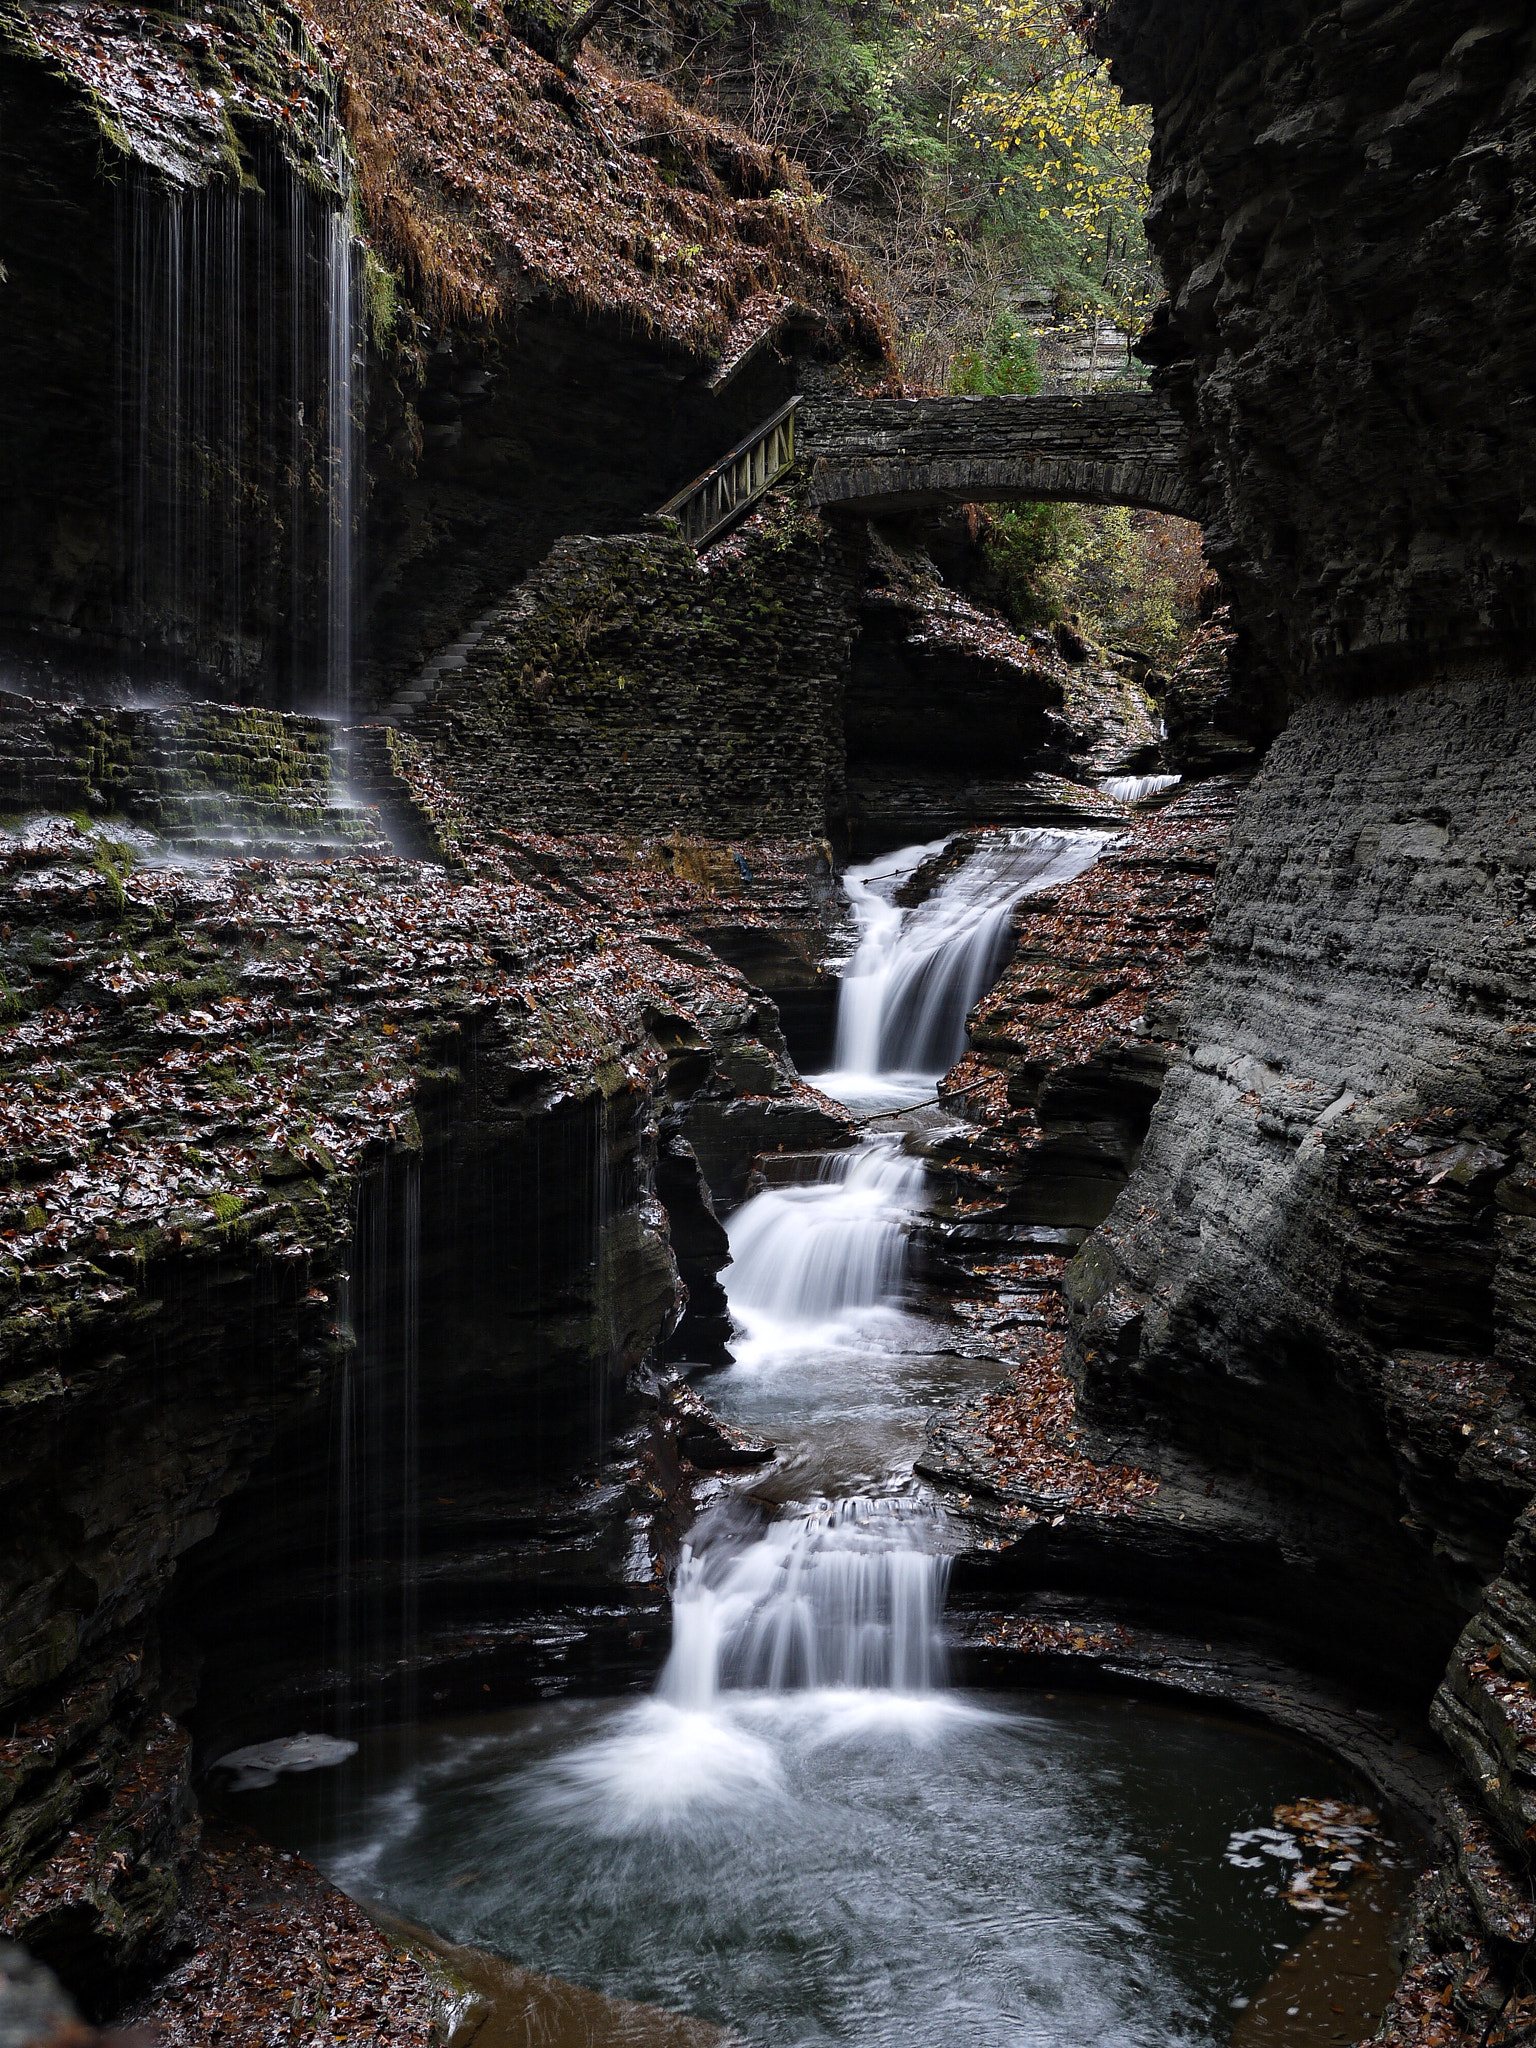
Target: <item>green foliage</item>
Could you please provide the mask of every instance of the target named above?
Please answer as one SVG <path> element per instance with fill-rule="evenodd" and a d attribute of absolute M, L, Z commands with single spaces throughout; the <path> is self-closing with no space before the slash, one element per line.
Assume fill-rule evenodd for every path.
<path fill-rule="evenodd" d="M 1048 287 L 1057 311 L 1071 318 L 1100 315 L 1138 329 L 1159 285 L 1142 226 L 1148 133 L 1145 109 L 1127 108 L 1058 0 L 771 0 L 708 0 L 703 70 L 719 111 L 808 165 L 826 201 L 822 224 L 861 256 L 897 317 L 902 371 L 917 385 L 966 391 L 1033 388 L 989 380 L 991 334 L 1010 318 L 1019 281 Z"/>
<path fill-rule="evenodd" d="M 1092 637 L 1105 644 L 1133 646 L 1163 667 L 1176 662 L 1199 627 L 1203 603 L 1212 580 L 1203 558 L 1198 527 L 1170 516 L 1117 507 L 1029 504 L 993 516 L 983 545 L 988 565 L 999 585 L 1004 611 L 1021 630 L 1073 615 Z"/>
<path fill-rule="evenodd" d="M 995 322 L 979 348 L 959 351 L 951 366 L 949 390 L 957 395 L 990 395 L 1031 394 L 1039 391 L 1041 380 L 1033 336 L 1008 321 Z"/>
<path fill-rule="evenodd" d="M 1021 629 L 1050 624 L 1072 608 L 1068 579 L 1084 538 L 1083 510 L 1074 504 L 1035 503 L 1022 505 L 993 516 L 983 546 L 988 566 L 1001 587 L 1002 607 L 1014 625 Z"/>
<path fill-rule="evenodd" d="M 1091 634 L 1107 644 L 1133 646 L 1166 668 L 1180 657 L 1199 624 L 1203 600 L 1212 580 L 1203 556 L 1198 526 L 1170 516 L 1118 507 L 1084 508 L 1084 540 L 1068 568 L 1079 616 Z"/>
<path fill-rule="evenodd" d="M 381 354 L 387 352 L 393 340 L 398 316 L 398 289 L 396 276 L 377 256 L 371 247 L 365 247 L 364 268 L 364 290 L 369 330 L 375 347 Z"/>

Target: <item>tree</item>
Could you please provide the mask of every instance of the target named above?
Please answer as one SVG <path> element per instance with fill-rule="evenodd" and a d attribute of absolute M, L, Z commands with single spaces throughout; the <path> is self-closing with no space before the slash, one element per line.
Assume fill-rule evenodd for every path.
<path fill-rule="evenodd" d="M 992 183 L 1001 201 L 1012 194 L 1058 245 L 1074 271 L 1100 289 L 1105 309 L 1127 326 L 1140 326 L 1156 291 L 1156 278 L 1144 238 L 1150 132 L 1149 112 L 1124 104 L 1104 65 L 1087 46 L 1075 22 L 1076 10 L 1061 0 L 964 0 L 947 15 L 934 18 L 951 41 L 958 30 L 984 59 L 960 96 L 954 123 L 993 165 Z"/>

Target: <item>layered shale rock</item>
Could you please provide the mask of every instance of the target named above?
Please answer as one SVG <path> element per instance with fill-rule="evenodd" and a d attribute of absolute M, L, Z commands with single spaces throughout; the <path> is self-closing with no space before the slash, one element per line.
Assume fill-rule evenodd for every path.
<path fill-rule="evenodd" d="M 1139 682 L 1078 641 L 1070 660 L 1043 629 L 1021 637 L 995 612 L 967 598 L 945 580 L 926 550 L 898 528 L 868 529 L 868 565 L 843 703 L 848 785 L 846 839 L 852 857 L 865 858 L 904 840 L 922 842 L 980 826 L 1091 823 L 1096 816 L 1118 812 L 1083 785 L 1090 778 L 1126 771 L 1159 756 L 1156 709 Z"/>
<path fill-rule="evenodd" d="M 1531 87 L 1536 31 L 1521 4 L 1368 0 L 1321 6 L 1286 0 L 1238 9 L 1221 0 L 1115 0 L 1097 30 L 1123 91 L 1156 110 L 1149 227 L 1171 294 L 1140 349 L 1187 425 L 1206 503 L 1205 543 L 1263 673 L 1252 678 L 1271 730 L 1296 699 L 1339 682 L 1416 678 L 1439 649 L 1496 654 L 1526 643 L 1536 626 L 1530 503 L 1533 445 L 1528 395 L 1536 365 L 1536 278 L 1529 235 L 1536 153 Z"/>
<path fill-rule="evenodd" d="M 1536 779 L 1519 685 L 1468 679 L 1358 704 L 1318 703 L 1296 716 L 1242 807 L 1217 888 L 1208 965 L 1185 1011 L 1186 1057 L 1173 1068 L 1133 1184 L 1073 1272 L 1081 1378 L 1088 1411 L 1248 1474 L 1293 1524 L 1297 1553 L 1332 1576 L 1380 1655 L 1431 1671 L 1443 1655 L 1453 1617 L 1497 1567 L 1510 1521 L 1536 1480 L 1527 1434 L 1523 1333 L 1530 1316 L 1521 1209 L 1533 1031 L 1523 817 L 1536 815 Z"/>
<path fill-rule="evenodd" d="M 1155 1472 L 1206 1545 L 1166 1551 L 1165 1598 L 1198 1588 L 1248 1623 L 1287 1630 L 1298 1652 L 1427 1703 L 1467 1774 L 1417 1909 L 1403 1989 L 1383 2028 L 1393 2043 L 1515 2041 L 1531 2031 L 1521 1966 L 1530 1878 L 1524 1721 L 1535 1668 L 1523 1515 L 1536 1485 L 1527 1352 L 1531 1263 L 1525 1249 L 1535 979 L 1529 961 L 1528 825 L 1536 809 L 1526 670 L 1533 639 L 1526 413 L 1536 289 L 1530 264 L 1533 36 L 1528 10 L 1364 0 L 1317 8 L 1276 0 L 1248 10 L 1116 0 L 1095 29 L 1127 92 L 1154 106 L 1152 230 L 1171 289 L 1142 353 L 1186 422 L 1209 506 L 1206 543 L 1232 603 L 1245 701 L 1225 698 L 1218 722 L 1234 743 L 1283 728 L 1238 813 L 1216 883 L 1207 962 L 1187 987 L 1167 1079 L 1130 1180 L 1066 1273 L 1078 1427 Z M 1173 743 L 1197 763 L 1183 707 L 1169 701 Z M 1103 1546 L 1104 1583 L 1119 1583 L 1126 1547 Z"/>
<path fill-rule="evenodd" d="M 1536 775 L 1521 684 L 1473 673 L 1362 701 L 1319 700 L 1296 714 L 1243 803 L 1217 885 L 1207 965 L 1186 997 L 1181 1042 L 1133 1178 L 1067 1274 L 1080 1415 L 1112 1442 L 1236 1508 L 1260 1542 L 1239 1574 L 1236 1531 L 1227 1599 L 1286 1625 L 1311 1656 L 1427 1694 L 1468 1609 L 1480 1613 L 1441 1694 L 1440 1725 L 1499 1816 L 1504 1755 L 1518 1769 L 1525 1695 L 1536 1660 L 1516 1559 L 1482 1596 L 1536 1478 L 1525 1341 L 1531 1313 L 1525 1189 L 1536 1020 L 1524 822 L 1536 814 Z M 1476 2041 L 1517 1993 L 1508 1947 L 1445 1876 L 1414 1936 L 1425 1999 L 1472 1972 L 1458 1926 L 1495 1947 L 1487 1998 L 1464 2009 Z M 1526 1884 L 1524 1827 L 1505 1833 L 1516 1885 Z"/>
<path fill-rule="evenodd" d="M 188 865 L 163 852 L 104 868 L 101 831 L 56 817 L 7 835 L 0 903 L 5 999 L 4 1411 L 5 1589 L 0 1681 L 13 1723 L 1 1786 L 5 1930 L 57 1962 L 73 1988 L 104 2009 L 164 1944 L 194 1826 L 185 1731 L 170 1717 L 205 1659 L 205 1726 L 233 1729 L 252 1701 L 389 1698 L 428 1669 L 510 1655 L 531 1671 L 527 1606 L 565 1603 L 553 1665 L 580 1669 L 581 1600 L 653 1614 L 680 1459 L 710 1455 L 700 1420 L 625 1391 L 687 1306 L 680 1262 L 709 1289 L 724 1251 L 689 1138 L 695 1122 L 721 1173 L 741 1177 L 782 1116 L 838 1129 L 829 1107 L 796 1089 L 770 1005 L 678 933 L 574 914 L 562 884 L 518 879 L 513 860 L 481 849 L 456 871 L 388 858 Z M 173 1672 L 162 1666 L 163 1613 L 180 1565 Z M 681 1226 L 674 1253 L 662 1186 Z"/>
<path fill-rule="evenodd" d="M 998 1222 L 1080 1235 L 1105 1217 L 1135 1164 L 1173 1052 L 1186 984 L 1203 954 L 1215 873 L 1232 822 L 1240 784 L 1222 780 L 1201 784 L 1110 842 L 1094 866 L 1070 883 L 1021 900 L 1014 914 L 1014 956 L 972 1015 L 969 1053 L 946 1075 L 941 1092 L 975 1134 L 936 1141 L 934 1148 L 956 1170 L 960 1212 L 948 1235 L 981 1234 Z"/>

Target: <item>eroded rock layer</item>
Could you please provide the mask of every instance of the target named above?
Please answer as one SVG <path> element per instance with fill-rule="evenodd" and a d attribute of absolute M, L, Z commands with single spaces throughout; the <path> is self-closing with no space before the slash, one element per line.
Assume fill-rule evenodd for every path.
<path fill-rule="evenodd" d="M 1536 206 L 1536 30 L 1524 5 L 1416 0 L 1267 0 L 1243 7 L 1226 0 L 1115 0 L 1097 30 L 1127 97 L 1152 104 L 1156 117 L 1149 230 L 1171 293 L 1141 349 L 1188 426 L 1206 503 L 1206 546 L 1263 661 L 1265 714 L 1275 728 L 1289 703 L 1335 680 L 1421 673 L 1426 656 L 1527 646 L 1536 627 L 1530 497 L 1536 280 L 1530 225 Z"/>
<path fill-rule="evenodd" d="M 264 1700 L 401 1703 L 423 1670 L 510 1648 L 527 1671 L 529 1603 L 654 1612 L 680 1456 L 740 1460 L 664 1389 L 628 1386 L 698 1293 L 707 1335 L 723 1242 L 688 1134 L 690 1115 L 721 1181 L 739 1184 L 758 1151 L 840 1138 L 836 1115 L 792 1080 L 771 1006 L 713 957 L 606 904 L 601 928 L 560 880 L 526 881 L 489 849 L 456 871 L 395 859 L 111 863 L 84 824 L 54 818 L 6 835 L 0 909 L 4 970 L 4 1545 L 0 1689 L 12 1727 L 0 1776 L 1 1926 L 59 1966 L 71 1988 L 104 2010 L 164 1946 L 194 1825 L 186 1731 L 172 1718 L 205 1662 L 205 1731 L 240 1730 L 259 1666 Z M 165 1637 L 164 1602 L 183 1559 L 188 1590 Z M 569 1615 L 551 1634 L 557 1665 L 583 1637 Z"/>

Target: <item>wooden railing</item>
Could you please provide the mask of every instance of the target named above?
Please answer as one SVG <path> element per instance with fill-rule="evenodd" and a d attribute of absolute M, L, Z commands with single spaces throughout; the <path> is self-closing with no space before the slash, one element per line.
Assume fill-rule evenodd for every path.
<path fill-rule="evenodd" d="M 802 400 L 797 394 L 716 464 L 659 507 L 658 516 L 669 515 L 681 521 L 685 537 L 696 549 L 704 546 L 739 518 L 791 467 L 795 457 L 795 413 Z"/>

